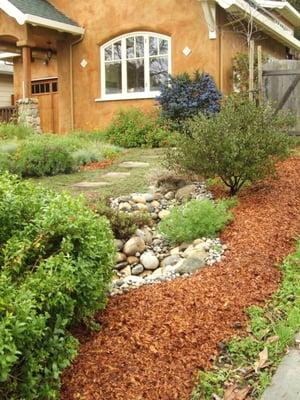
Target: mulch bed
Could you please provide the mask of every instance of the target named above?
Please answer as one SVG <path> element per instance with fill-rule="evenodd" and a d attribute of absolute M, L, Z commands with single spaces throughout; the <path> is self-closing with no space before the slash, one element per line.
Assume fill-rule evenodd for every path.
<path fill-rule="evenodd" d="M 222 233 L 222 239 L 230 248 L 223 263 L 205 269 L 189 278 L 176 280 L 157 285 L 143 287 L 128 294 L 111 298 L 106 310 L 97 317 L 102 326 L 102 330 L 92 335 L 78 334 L 81 341 L 80 353 L 73 365 L 64 373 L 61 400 L 83 399 L 88 400 L 188 400 L 195 381 L 198 368 L 209 368 L 214 357 L 218 351 L 218 343 L 238 334 L 246 333 L 247 318 L 243 310 L 250 305 L 262 303 L 276 290 L 280 281 L 280 272 L 276 267 L 293 248 L 296 235 L 300 233 L 300 159 L 292 158 L 279 164 L 277 179 L 271 179 L 243 191 L 240 197 L 240 205 L 236 208 L 234 222 Z"/>
<path fill-rule="evenodd" d="M 97 162 L 96 162 L 85 165 L 81 167 L 81 171 L 91 171 L 99 169 L 103 169 L 111 165 L 111 164 L 115 161 L 111 159 L 103 161 Z"/>

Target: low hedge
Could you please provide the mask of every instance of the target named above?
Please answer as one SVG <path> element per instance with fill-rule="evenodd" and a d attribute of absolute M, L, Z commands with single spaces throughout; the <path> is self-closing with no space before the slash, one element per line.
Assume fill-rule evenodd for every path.
<path fill-rule="evenodd" d="M 30 399 L 58 399 L 61 371 L 68 366 L 76 354 L 78 342 L 69 332 L 69 328 L 76 322 L 91 323 L 94 313 L 105 306 L 115 255 L 113 236 L 106 218 L 99 217 L 84 205 L 81 200 L 75 200 L 65 193 L 57 194 L 27 182 L 20 182 L 17 177 L 6 174 L 0 176 L 0 350 L 0 398 L 4 400 Z"/>

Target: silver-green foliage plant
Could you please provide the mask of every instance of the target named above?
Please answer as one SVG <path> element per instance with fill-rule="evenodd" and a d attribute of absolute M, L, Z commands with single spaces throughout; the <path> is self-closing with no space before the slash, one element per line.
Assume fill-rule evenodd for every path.
<path fill-rule="evenodd" d="M 185 126 L 185 133 L 177 142 L 176 148 L 172 149 L 168 152 L 167 161 L 170 167 L 186 172 L 198 174 L 207 178 L 220 177 L 225 184 L 230 188 L 231 195 L 236 194 L 247 181 L 254 182 L 266 176 L 275 172 L 275 164 L 277 160 L 285 158 L 289 153 L 290 140 L 287 133 L 294 122 L 293 116 L 286 112 L 280 112 L 275 115 L 271 106 L 258 106 L 253 102 L 241 96 L 231 96 L 224 102 L 220 112 L 208 118 L 201 114 L 189 120 Z"/>
<path fill-rule="evenodd" d="M 207 199 L 201 201 L 197 200 L 193 200 L 181 206 L 172 208 L 169 215 L 162 220 L 159 225 L 159 230 L 171 243 L 178 244 L 184 242 L 190 242 L 195 239 L 203 237 L 213 237 L 224 228 L 227 223 L 232 219 L 232 215 L 228 210 L 230 204 L 224 200 L 216 202 Z"/>
<path fill-rule="evenodd" d="M 4 400 L 21 399 L 59 399 L 60 374 L 64 368 L 68 366 L 76 354 L 78 343 L 68 330 L 74 323 L 82 321 L 89 324 L 96 311 L 105 308 L 115 255 L 113 236 L 107 219 L 98 216 L 83 204 L 83 200 L 75 200 L 65 193 L 57 194 L 27 182 L 19 181 L 16 177 L 5 174 L 0 177 L 0 354 L 0 398 Z"/>

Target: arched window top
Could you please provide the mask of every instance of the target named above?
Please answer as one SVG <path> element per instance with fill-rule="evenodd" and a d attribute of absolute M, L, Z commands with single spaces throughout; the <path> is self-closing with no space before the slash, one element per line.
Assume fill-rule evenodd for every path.
<path fill-rule="evenodd" d="M 101 46 L 101 97 L 105 100 L 156 97 L 159 93 L 160 85 L 168 78 L 168 74 L 171 73 L 171 40 L 169 36 L 151 32 L 132 32 L 113 39 Z"/>

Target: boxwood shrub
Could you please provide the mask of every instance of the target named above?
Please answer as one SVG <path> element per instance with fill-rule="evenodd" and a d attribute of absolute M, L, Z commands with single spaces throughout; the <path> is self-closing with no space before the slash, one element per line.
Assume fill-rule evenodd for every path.
<path fill-rule="evenodd" d="M 84 205 L 81 199 L 73 199 L 65 193 L 57 194 L 30 183 L 19 181 L 17 177 L 5 174 L 0 177 L 0 348 L 0 398 L 4 400 L 23 399 L 29 400 L 34 399 L 46 400 L 59 398 L 60 375 L 62 370 L 67 367 L 76 354 L 78 342 L 69 332 L 69 328 L 75 323 L 81 321 L 89 323 L 96 311 L 105 307 L 115 256 L 113 236 L 106 218 L 100 217 Z"/>

